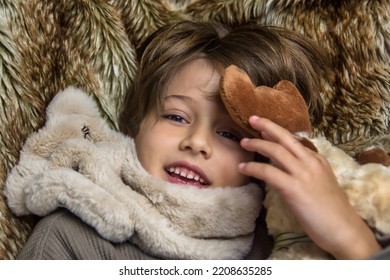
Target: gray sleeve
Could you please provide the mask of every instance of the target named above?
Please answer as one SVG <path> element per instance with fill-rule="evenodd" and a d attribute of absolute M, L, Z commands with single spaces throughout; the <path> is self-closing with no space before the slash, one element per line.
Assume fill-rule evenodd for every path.
<path fill-rule="evenodd" d="M 390 246 L 388 246 L 379 252 L 375 254 L 368 259 L 373 260 L 390 260 Z"/>
<path fill-rule="evenodd" d="M 385 236 L 378 233 L 376 233 L 376 238 L 379 243 L 383 248 L 381 251 L 373 255 L 370 259 L 377 260 L 390 260 L 390 236 Z"/>
<path fill-rule="evenodd" d="M 38 223 L 29 237 L 25 245 L 19 253 L 16 259 L 23 260 L 73 260 L 78 259 L 101 260 L 111 260 L 126 259 L 133 260 L 156 259 L 144 253 L 135 246 L 129 242 L 119 243 L 111 243 L 103 238 L 91 227 L 86 224 L 77 217 L 68 211 L 64 210 L 60 210 L 44 218 Z"/>

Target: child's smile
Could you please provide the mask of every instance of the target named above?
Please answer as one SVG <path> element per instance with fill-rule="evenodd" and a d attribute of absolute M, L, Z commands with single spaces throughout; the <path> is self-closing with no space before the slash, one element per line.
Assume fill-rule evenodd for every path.
<path fill-rule="evenodd" d="M 175 162 L 167 167 L 166 170 L 168 174 L 168 180 L 173 183 L 191 185 L 202 188 L 207 187 L 211 184 L 209 180 L 204 173 L 199 167 L 191 165 L 186 162 Z"/>

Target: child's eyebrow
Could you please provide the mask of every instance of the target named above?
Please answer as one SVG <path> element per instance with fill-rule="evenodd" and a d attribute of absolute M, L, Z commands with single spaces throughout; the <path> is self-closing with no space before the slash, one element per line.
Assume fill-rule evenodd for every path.
<path fill-rule="evenodd" d="M 168 102 L 177 100 L 181 102 L 189 103 L 193 103 L 195 101 L 194 98 L 189 96 L 177 94 L 172 94 L 170 95 L 169 95 L 164 98 L 164 102 Z M 214 93 L 212 94 L 205 94 L 204 96 L 206 99 L 210 101 L 219 103 L 219 101 L 222 105 L 222 101 L 219 95 Z"/>
<path fill-rule="evenodd" d="M 183 102 L 193 102 L 193 98 L 192 98 L 188 96 L 183 95 L 179 95 L 171 94 L 173 95 L 169 95 L 164 98 L 164 100 L 165 102 L 173 100 L 173 101 L 176 100 Z"/>
<path fill-rule="evenodd" d="M 180 102 L 190 104 L 195 102 L 194 98 L 190 96 L 177 94 L 171 94 L 164 97 L 164 103 L 169 102 Z M 203 96 L 208 100 L 212 102 L 218 103 L 224 109 L 222 113 L 223 114 L 230 118 L 229 114 L 226 109 L 220 96 L 218 93 L 214 93 L 216 94 L 208 94 Z"/>

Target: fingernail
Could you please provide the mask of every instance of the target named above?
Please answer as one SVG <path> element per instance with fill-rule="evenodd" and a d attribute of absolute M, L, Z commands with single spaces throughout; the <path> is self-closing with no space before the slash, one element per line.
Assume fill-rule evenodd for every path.
<path fill-rule="evenodd" d="M 241 141 L 243 143 L 249 142 L 250 139 L 248 138 L 242 138 Z"/>
<path fill-rule="evenodd" d="M 238 167 L 240 170 L 244 169 L 245 165 L 245 163 L 240 163 L 238 166 Z"/>
<path fill-rule="evenodd" d="M 258 121 L 256 120 L 260 119 L 258 116 L 254 115 L 249 118 L 253 121 Z"/>

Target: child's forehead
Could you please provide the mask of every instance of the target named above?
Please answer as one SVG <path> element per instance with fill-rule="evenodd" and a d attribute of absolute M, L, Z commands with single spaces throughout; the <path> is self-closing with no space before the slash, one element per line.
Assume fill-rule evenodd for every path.
<path fill-rule="evenodd" d="M 201 68 L 196 66 L 196 64 L 189 65 L 187 64 L 182 68 L 174 72 L 171 77 L 167 80 L 165 84 L 165 88 L 162 92 L 165 97 L 170 94 L 174 94 L 193 91 L 195 90 L 198 91 L 201 95 L 213 97 L 219 95 L 220 87 L 221 76 L 223 71 L 212 67 L 205 67 Z"/>
<path fill-rule="evenodd" d="M 177 93 L 169 93 L 169 92 L 164 94 L 163 99 L 164 103 L 167 102 L 178 102 L 195 103 L 197 99 L 201 98 L 211 102 L 214 102 L 220 105 L 224 106 L 220 95 L 219 91 L 212 91 L 208 92 L 204 91 L 196 95 L 189 95 Z"/>

